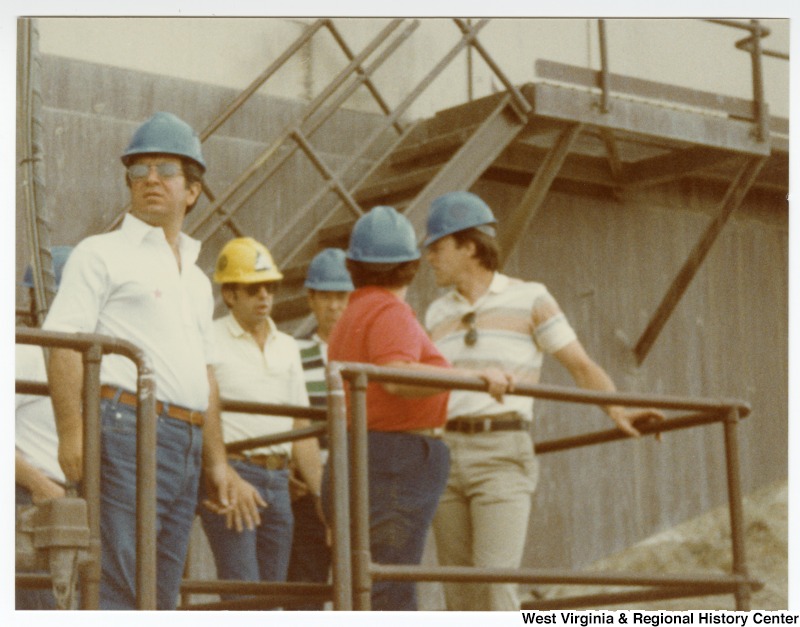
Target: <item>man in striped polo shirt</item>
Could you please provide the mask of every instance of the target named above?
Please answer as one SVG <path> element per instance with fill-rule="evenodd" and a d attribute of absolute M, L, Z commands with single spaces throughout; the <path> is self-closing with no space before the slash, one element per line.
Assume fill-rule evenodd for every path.
<path fill-rule="evenodd" d="M 543 284 L 512 278 L 498 272 L 499 252 L 495 239 L 495 219 L 491 209 L 476 195 L 462 191 L 440 195 L 430 207 L 424 246 L 438 286 L 454 288 L 431 304 L 426 314 L 426 326 L 439 351 L 457 368 L 499 367 L 514 374 L 516 382 L 536 384 L 539 380 L 544 354 L 551 353 L 564 365 L 581 388 L 610 392 L 616 388 L 607 373 L 589 357 L 554 298 Z M 433 524 L 440 564 L 513 569 L 520 566 L 527 533 L 532 494 L 537 482 L 537 465 L 529 432 L 534 408 L 530 397 L 506 396 L 502 405 L 485 392 L 451 391 L 445 437 L 451 452 L 451 472 Z M 448 610 L 520 610 L 516 584 L 448 584 L 444 585 Z M 629 411 L 619 406 L 605 406 L 604 410 L 622 431 L 632 436 L 640 435 L 634 425 L 637 421 L 664 419 L 661 413 L 650 410 Z"/>
<path fill-rule="evenodd" d="M 345 252 L 336 248 L 327 248 L 315 256 L 309 267 L 305 283 L 309 305 L 318 325 L 311 334 L 298 340 L 309 400 L 312 407 L 327 407 L 327 394 L 325 371 L 327 360 L 327 342 L 329 334 L 347 306 L 349 295 L 354 289 L 350 276 L 345 266 Z M 289 580 L 319 583 L 327 582 L 331 559 L 325 528 L 317 516 L 314 499 L 300 479 L 296 475 L 293 479 L 293 499 L 292 504 L 295 520 L 295 528 L 289 570 Z M 322 610 L 322 604 L 309 604 L 295 608 L 302 610 Z M 321 441 L 320 446 L 324 465 L 326 450 L 325 443 Z"/>

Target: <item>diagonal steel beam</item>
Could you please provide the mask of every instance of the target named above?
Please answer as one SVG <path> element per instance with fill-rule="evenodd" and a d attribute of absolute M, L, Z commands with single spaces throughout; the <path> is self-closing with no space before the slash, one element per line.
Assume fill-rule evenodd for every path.
<path fill-rule="evenodd" d="M 393 124 L 403 114 L 458 55 L 464 48 L 468 47 L 478 33 L 490 20 L 482 19 L 471 27 L 468 34 L 464 35 L 438 62 L 418 84 L 411 90 L 385 120 Z M 289 254 L 282 261 L 282 266 L 288 265 L 295 260 L 321 229 L 331 223 L 344 202 L 333 207 L 316 225 L 316 229 L 308 231 L 300 243 L 294 246 Z M 351 193 L 355 194 L 389 158 L 406 137 L 411 135 L 412 129 L 405 129 L 397 141 L 376 160 L 371 168 L 364 174 L 350 188 Z M 301 223 L 327 192 L 325 187 L 297 213 L 281 232 L 281 236 L 276 237 L 276 241 L 282 241 L 287 234 L 295 230 L 295 225 Z M 357 153 L 359 157 L 383 134 L 384 129 L 380 128 L 362 144 L 362 149 Z M 344 178 L 356 163 L 356 157 L 351 157 L 349 164 L 340 178 Z"/>
<path fill-rule="evenodd" d="M 323 27 L 333 28 L 330 18 L 323 18 L 315 21 L 266 69 L 243 91 L 231 102 L 224 109 L 220 114 L 199 133 L 200 141 L 204 142 L 212 135 L 236 112 L 275 74 Z M 117 228 L 130 208 L 129 204 L 104 228 L 103 232 L 107 232 Z M 216 196 L 204 180 L 202 186 L 202 190 L 211 203 L 216 202 Z M 233 230 L 237 231 L 238 227 L 233 223 Z"/>
<path fill-rule="evenodd" d="M 745 160 L 731 183 L 721 204 L 718 213 L 692 251 L 668 290 L 635 347 L 634 354 L 639 365 L 643 362 L 678 303 L 699 269 L 701 265 L 732 213 L 740 204 L 766 161 L 766 157 L 755 157 Z"/>
<path fill-rule="evenodd" d="M 527 123 L 527 117 L 520 117 L 512 95 L 506 93 L 500 103 L 478 127 L 471 136 L 406 208 L 404 213 L 414 225 L 417 231 L 421 232 L 425 219 L 426 211 L 432 201 L 441 194 L 456 190 L 469 189 L 520 133 Z"/>
<path fill-rule="evenodd" d="M 521 235 L 528 227 L 543 203 L 552 184 L 583 128 L 583 123 L 566 126 L 550 149 L 546 157 L 510 218 L 504 225 L 499 237 L 500 257 L 500 267 L 502 267 L 513 251 Z"/>
<path fill-rule="evenodd" d="M 294 129 L 290 124 L 281 134 L 226 190 L 221 197 L 204 210 L 202 214 L 195 216 L 187 229 L 188 234 L 197 237 L 202 228 L 206 236 L 203 240 L 229 219 L 232 214 L 242 205 L 239 203 L 229 208 L 224 205 L 269 162 L 291 135 Z M 394 19 L 328 84 L 329 85 L 306 106 L 300 120 L 294 124 L 303 130 L 308 136 L 312 131 L 304 127 L 311 125 L 315 130 L 325 117 L 314 119 L 321 120 L 312 124 L 308 121 L 325 103 L 352 75 L 355 69 L 361 65 L 402 23 L 402 19 Z M 329 106 L 326 110 L 327 116 L 332 115 L 335 109 Z"/>
<path fill-rule="evenodd" d="M 626 188 L 651 185 L 671 181 L 694 172 L 712 167 L 741 161 L 741 155 L 731 152 L 698 145 L 629 163 L 624 164 L 620 182 Z"/>

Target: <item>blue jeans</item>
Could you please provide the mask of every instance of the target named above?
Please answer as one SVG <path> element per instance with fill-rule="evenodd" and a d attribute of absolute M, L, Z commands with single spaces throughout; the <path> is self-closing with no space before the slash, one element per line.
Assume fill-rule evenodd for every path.
<path fill-rule="evenodd" d="M 383 564 L 420 564 L 428 531 L 441 494 L 446 484 L 449 470 L 449 450 L 441 440 L 409 433 L 368 432 L 369 517 L 371 562 Z M 417 610 L 416 582 L 377 581 L 372 584 L 371 610 Z M 323 497 L 328 513 L 330 504 L 328 500 L 330 481 L 327 465 L 323 478 Z"/>
<path fill-rule="evenodd" d="M 289 470 L 268 470 L 248 462 L 231 460 L 231 464 L 238 474 L 256 488 L 268 506 L 260 510 L 261 524 L 253 530 L 245 529 L 241 532 L 226 528 L 225 517 L 214 513 L 201 506 L 200 513 L 203 527 L 213 553 L 219 579 L 281 582 L 286 581 L 292 541 L 293 519 L 288 484 Z M 204 487 L 201 487 L 201 499 L 205 498 Z"/>
<path fill-rule="evenodd" d="M 56 605 L 55 598 L 51 589 L 15 588 L 15 608 L 18 610 L 56 610 Z M 15 502 L 16 506 L 32 505 L 33 503 L 31 492 L 27 488 L 15 483 Z M 48 571 L 34 571 L 40 574 L 49 574 Z"/>
<path fill-rule="evenodd" d="M 101 513 L 102 571 L 100 589 L 100 609 L 135 609 L 136 519 L 136 409 L 113 400 L 101 399 L 102 441 L 101 476 Z M 197 489 L 201 468 L 202 428 L 162 415 L 157 417 L 157 522 L 157 608 L 170 610 L 176 607 L 197 499 Z"/>
<path fill-rule="evenodd" d="M 314 497 L 309 494 L 295 500 L 292 504 L 294 519 L 294 531 L 288 577 L 289 581 L 317 583 L 324 583 L 328 581 L 331 562 L 331 551 L 326 540 L 326 529 L 318 515 Z M 323 610 L 324 603 L 307 603 L 291 608 L 297 610 Z"/>

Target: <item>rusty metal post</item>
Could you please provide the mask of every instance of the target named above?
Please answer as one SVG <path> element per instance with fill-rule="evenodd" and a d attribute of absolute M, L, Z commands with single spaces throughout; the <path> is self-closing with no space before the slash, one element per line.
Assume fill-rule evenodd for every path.
<path fill-rule="evenodd" d="M 351 461 L 353 525 L 353 544 L 352 548 L 353 562 L 353 610 L 371 610 L 370 544 L 368 484 L 368 459 L 366 395 L 368 380 L 366 373 L 360 371 L 351 379 L 351 408 L 352 416 L 350 429 L 351 441 Z"/>
<path fill-rule="evenodd" d="M 83 496 L 86 500 L 90 539 L 89 551 L 91 559 L 84 571 L 84 575 L 81 587 L 81 604 L 84 609 L 99 609 L 99 590 L 101 570 L 100 506 L 101 442 L 100 407 L 100 365 L 103 353 L 100 344 L 92 344 L 83 354 L 83 381 L 82 400 L 84 416 L 83 435 L 84 444 L 83 459 Z"/>
<path fill-rule="evenodd" d="M 752 64 L 753 96 L 755 112 L 754 110 L 756 129 L 756 139 L 760 142 L 766 141 L 769 135 L 767 115 L 767 108 L 764 97 L 764 92 L 762 58 L 762 43 L 761 38 L 762 34 L 758 20 L 751 20 L 752 30 L 752 44 L 750 49 Z"/>
<path fill-rule="evenodd" d="M 326 372 L 329 442 L 328 468 L 330 479 L 330 497 L 332 517 L 330 522 L 333 535 L 332 554 L 333 610 L 352 611 L 352 580 L 350 534 L 349 483 L 347 445 L 347 409 L 339 363 L 330 363 Z"/>
<path fill-rule="evenodd" d="M 727 481 L 731 530 L 733 573 L 746 578 L 748 574 L 746 559 L 744 535 L 745 530 L 740 475 L 740 462 L 738 432 L 738 426 L 740 419 L 737 407 L 731 407 L 726 417 L 724 424 Z M 735 594 L 737 611 L 750 611 L 751 592 L 750 586 L 743 584 L 738 584 Z"/>
<path fill-rule="evenodd" d="M 136 579 L 137 609 L 152 610 L 157 609 L 157 565 L 156 528 L 157 510 L 156 506 L 157 462 L 156 388 L 153 374 L 144 363 L 139 369 L 137 385 L 136 476 L 136 544 L 137 548 Z"/>
<path fill-rule="evenodd" d="M 609 113 L 609 76 L 608 55 L 606 31 L 606 24 L 604 19 L 598 19 L 598 25 L 599 43 L 601 67 L 600 76 L 601 99 L 600 104 L 600 113 Z"/>

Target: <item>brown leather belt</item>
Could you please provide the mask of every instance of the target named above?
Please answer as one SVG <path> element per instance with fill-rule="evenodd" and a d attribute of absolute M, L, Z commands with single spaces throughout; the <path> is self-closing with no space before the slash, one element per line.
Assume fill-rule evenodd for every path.
<path fill-rule="evenodd" d="M 528 430 L 530 422 L 523 419 L 515 412 L 506 412 L 494 415 L 470 416 L 466 416 L 448 420 L 445 427 L 446 431 L 471 434 L 500 431 L 521 431 Z"/>
<path fill-rule="evenodd" d="M 156 401 L 156 411 L 157 415 L 163 413 L 170 417 L 190 424 L 196 426 L 202 427 L 204 422 L 204 412 L 193 410 L 180 406 L 170 404 L 160 401 Z M 107 385 L 102 385 L 100 394 L 101 398 L 112 400 L 116 398 L 119 403 L 135 408 L 138 404 L 138 398 L 134 393 Z"/>
<path fill-rule="evenodd" d="M 443 429 L 441 428 L 425 428 L 419 429 L 405 431 L 401 433 L 406 433 L 428 437 L 440 439 L 442 437 Z"/>
<path fill-rule="evenodd" d="M 268 470 L 283 470 L 288 468 L 290 459 L 288 455 L 284 453 L 260 454 L 247 455 L 238 453 L 229 453 L 228 458 L 232 460 L 246 462 Z"/>

